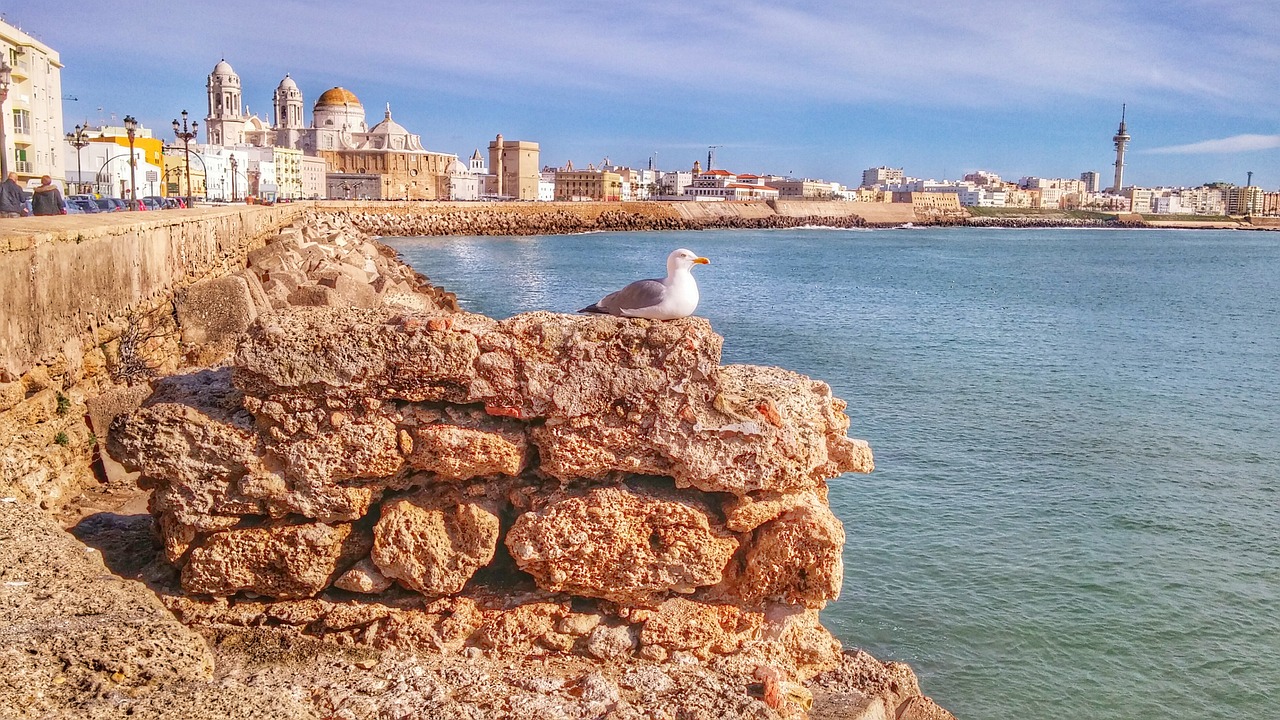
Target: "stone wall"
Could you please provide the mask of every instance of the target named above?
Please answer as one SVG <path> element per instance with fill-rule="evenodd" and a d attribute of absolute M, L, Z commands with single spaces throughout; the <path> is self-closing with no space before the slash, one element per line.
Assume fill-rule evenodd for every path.
<path fill-rule="evenodd" d="M 243 267 L 245 254 L 261 243 L 263 237 L 294 220 L 304 208 L 295 204 L 269 207 L 249 206 L 144 214 L 11 219 L 0 225 L 0 315 L 6 320 L 0 328 L 0 371 L 12 378 L 28 372 L 33 366 L 64 351 L 63 345 L 95 324 L 100 325 L 183 285 Z"/>
<path fill-rule="evenodd" d="M 244 266 L 246 254 L 262 244 L 264 238 L 302 213 L 302 207 L 279 206 L 11 219 L 0 223 L 0 414 L 0 489 L 55 510 L 69 501 L 92 479 L 98 438 L 91 426 L 91 401 L 182 365 L 183 349 L 175 315 L 176 298 L 194 283 L 228 274 Z"/>

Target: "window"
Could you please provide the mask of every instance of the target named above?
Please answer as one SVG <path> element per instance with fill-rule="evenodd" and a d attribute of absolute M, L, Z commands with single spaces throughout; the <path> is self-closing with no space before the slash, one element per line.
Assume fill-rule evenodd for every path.
<path fill-rule="evenodd" d="M 13 109 L 13 120 L 14 132 L 22 134 L 30 134 L 32 130 L 31 127 L 31 116 L 29 110 Z"/>

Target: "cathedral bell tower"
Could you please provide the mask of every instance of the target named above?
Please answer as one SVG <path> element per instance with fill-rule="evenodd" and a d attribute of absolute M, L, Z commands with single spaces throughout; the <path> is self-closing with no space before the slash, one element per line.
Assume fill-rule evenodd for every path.
<path fill-rule="evenodd" d="M 207 80 L 208 102 L 208 114 L 206 118 L 207 141 L 214 145 L 238 145 L 244 143 L 245 116 L 242 109 L 241 79 L 224 59 L 217 64 Z"/>
<path fill-rule="evenodd" d="M 276 145 L 296 149 L 300 148 L 302 131 L 306 128 L 303 121 L 303 99 L 302 94 L 295 81 L 287 74 L 278 86 L 273 95 L 273 104 L 275 120 Z"/>
<path fill-rule="evenodd" d="M 303 129 L 303 100 L 301 92 L 294 80 L 287 74 L 273 94 L 276 129 L 280 130 Z"/>

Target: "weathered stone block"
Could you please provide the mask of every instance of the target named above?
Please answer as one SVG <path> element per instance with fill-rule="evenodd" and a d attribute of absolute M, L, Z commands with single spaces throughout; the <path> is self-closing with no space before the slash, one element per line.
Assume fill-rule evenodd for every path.
<path fill-rule="evenodd" d="M 470 501 L 455 492 L 444 490 L 438 492 L 424 491 L 386 503 L 383 507 L 381 518 L 375 527 L 371 559 L 384 575 L 429 596 L 445 595 L 459 592 L 476 571 L 492 561 L 498 540 L 500 520 L 492 505 L 483 501 Z"/>
<path fill-rule="evenodd" d="M 208 347 L 211 354 L 233 350 L 237 338 L 245 331 L 257 316 L 257 310 L 247 282 L 243 276 L 234 275 L 194 283 L 182 294 L 177 303 L 177 314 L 183 344 Z"/>
<path fill-rule="evenodd" d="M 347 524 L 331 526 L 321 523 L 310 524 L 228 530 L 213 534 L 201 545 L 192 549 L 182 570 L 181 585 L 189 593 L 226 596 L 245 590 L 280 599 L 311 597 L 327 587 L 370 549 L 368 535 Z"/>
<path fill-rule="evenodd" d="M 520 516 L 504 541 L 520 568 L 532 575 L 543 589 L 611 600 L 621 604 L 647 606 L 660 602 L 670 593 L 687 593 L 719 582 L 730 557 L 738 547 L 738 540 L 713 519 L 713 510 L 695 495 L 648 488 L 641 492 L 624 486 L 594 488 L 582 494 L 558 494 L 539 509 Z"/>
<path fill-rule="evenodd" d="M 288 295 L 289 304 L 295 306 L 322 307 L 339 307 L 347 304 L 340 297 L 332 288 L 318 285 L 302 285 Z"/>
<path fill-rule="evenodd" d="M 829 601 L 838 598 L 843 580 L 842 552 L 845 536 L 842 525 L 825 503 L 810 494 L 806 501 L 788 510 L 779 517 L 758 527 L 744 543 L 741 562 L 732 563 L 720 596 L 735 598 L 748 606 L 770 601 L 797 604 L 812 608 L 821 608 Z"/>

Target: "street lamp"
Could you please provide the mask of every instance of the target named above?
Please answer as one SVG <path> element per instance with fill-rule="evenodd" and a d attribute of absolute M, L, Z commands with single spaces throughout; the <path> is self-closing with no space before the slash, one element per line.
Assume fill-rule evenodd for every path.
<path fill-rule="evenodd" d="M 232 191 L 231 196 L 231 202 L 236 202 L 237 194 L 237 188 L 236 179 L 238 162 L 236 157 L 232 155 L 229 160 L 231 169 L 231 187 Z"/>
<path fill-rule="evenodd" d="M 90 144 L 87 134 L 85 133 L 86 127 L 80 125 L 76 125 L 74 131 L 66 134 L 66 138 L 68 143 L 77 150 L 77 188 L 80 192 L 84 192 L 84 184 L 82 172 L 82 150 Z"/>
<path fill-rule="evenodd" d="M 184 109 L 181 114 L 182 120 L 181 126 L 176 118 L 172 123 L 176 138 L 183 142 L 185 153 L 187 188 L 187 205 L 191 206 L 193 202 L 191 184 L 189 142 L 197 137 L 198 123 L 192 122 L 188 131 L 188 112 Z"/>
<path fill-rule="evenodd" d="M 11 68 L 5 59 L 0 58 L 0 177 L 7 178 L 8 172 L 7 161 L 8 155 L 7 144 L 4 134 L 4 107 L 11 82 Z"/>
<path fill-rule="evenodd" d="M 130 210 L 138 210 L 138 203 L 136 195 L 136 160 L 134 154 L 135 136 L 139 125 L 137 119 L 131 116 L 126 116 L 123 121 L 127 133 L 130 150 Z"/>

